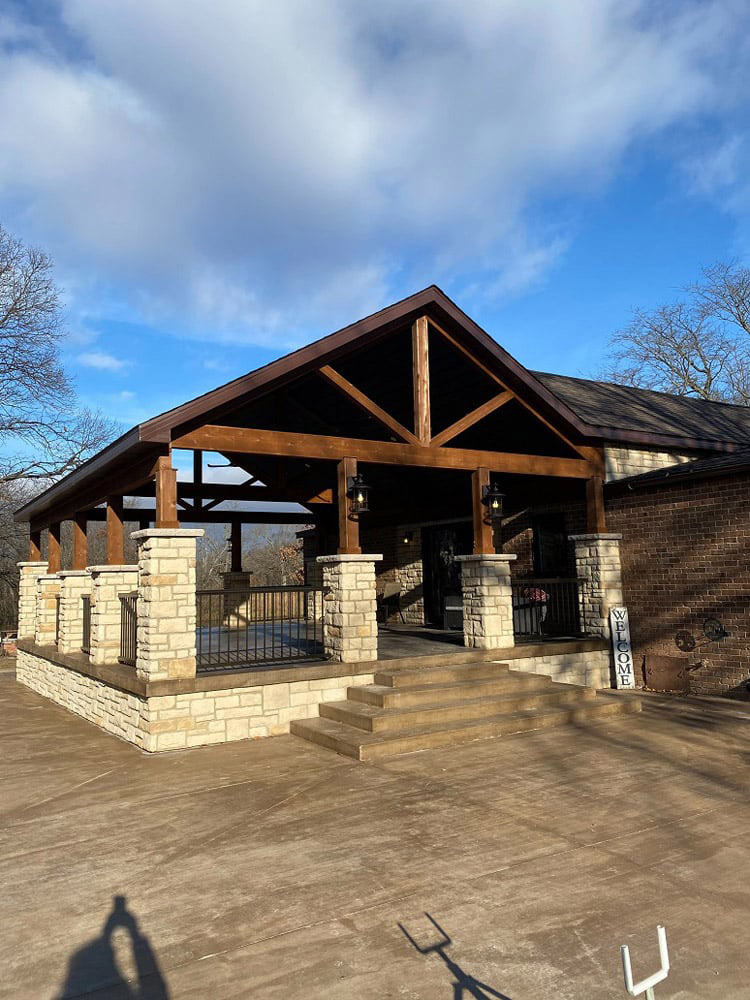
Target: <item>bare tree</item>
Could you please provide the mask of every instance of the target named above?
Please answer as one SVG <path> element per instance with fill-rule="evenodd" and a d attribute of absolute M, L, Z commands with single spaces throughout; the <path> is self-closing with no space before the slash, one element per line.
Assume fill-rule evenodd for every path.
<path fill-rule="evenodd" d="M 43 251 L 27 246 L 0 227 L 0 626 L 11 624 L 17 584 L 15 562 L 24 553 L 26 532 L 13 523 L 12 512 L 39 490 L 69 472 L 115 436 L 118 426 L 90 411 L 78 408 L 74 388 L 59 359 L 63 332 L 59 294 L 53 280 L 51 260 Z"/>
<path fill-rule="evenodd" d="M 750 269 L 732 263 L 715 265 L 704 270 L 703 281 L 685 288 L 685 300 L 647 310 L 636 309 L 630 324 L 612 336 L 610 343 L 613 352 L 610 363 L 601 373 L 601 377 L 611 381 L 710 400 L 750 405 Z"/>

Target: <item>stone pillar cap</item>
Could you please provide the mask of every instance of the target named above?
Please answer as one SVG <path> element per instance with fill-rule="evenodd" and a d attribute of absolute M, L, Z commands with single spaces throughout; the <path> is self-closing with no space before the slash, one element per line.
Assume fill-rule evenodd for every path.
<path fill-rule="evenodd" d="M 317 556 L 316 559 L 317 563 L 348 562 L 357 562 L 368 561 L 377 562 L 383 560 L 383 554 L 367 554 L 343 553 L 341 554 Z"/>
<path fill-rule="evenodd" d="M 15 563 L 18 568 L 31 567 L 37 567 L 48 566 L 48 561 L 23 561 Z"/>
<path fill-rule="evenodd" d="M 91 569 L 87 568 L 82 570 L 61 570 L 58 575 L 61 577 L 82 576 L 89 575 Z"/>
<path fill-rule="evenodd" d="M 196 538 L 204 536 L 204 529 L 172 528 L 150 528 L 146 529 L 140 529 L 132 532 L 130 537 L 137 540 L 154 537 L 158 538 L 161 537 L 165 538 L 174 537 Z"/>
<path fill-rule="evenodd" d="M 584 533 L 580 534 L 568 535 L 569 539 L 573 541 L 616 540 L 622 540 L 622 533 Z"/>
<path fill-rule="evenodd" d="M 508 562 L 517 560 L 517 554 L 481 553 L 476 554 L 455 556 L 455 562 L 469 562 L 473 561 L 490 562 Z"/>

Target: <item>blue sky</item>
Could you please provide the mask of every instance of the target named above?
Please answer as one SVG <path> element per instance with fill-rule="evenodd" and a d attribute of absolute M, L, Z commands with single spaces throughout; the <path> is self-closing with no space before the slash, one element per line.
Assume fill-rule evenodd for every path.
<path fill-rule="evenodd" d="M 592 376 L 606 359 L 608 336 L 628 321 L 631 309 L 668 301 L 715 260 L 748 259 L 748 81 L 747 5 L 730 1 L 693 3 L 620 1 L 438 0 L 365 5 L 348 0 L 292 1 L 277 5 L 241 0 L 188 4 L 174 0 L 49 0 L 37 4 L 5 3 L 0 16 L 0 220 L 12 233 L 51 252 L 67 305 L 66 359 L 83 400 L 130 426 L 435 281 L 517 358 L 531 368 Z"/>

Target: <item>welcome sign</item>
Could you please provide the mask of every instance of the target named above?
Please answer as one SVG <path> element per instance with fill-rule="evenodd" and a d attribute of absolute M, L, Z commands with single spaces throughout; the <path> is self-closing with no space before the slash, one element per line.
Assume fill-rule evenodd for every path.
<path fill-rule="evenodd" d="M 615 668 L 615 679 L 617 688 L 635 688 L 635 676 L 629 627 L 628 611 L 626 607 L 610 608 L 610 622 Z"/>

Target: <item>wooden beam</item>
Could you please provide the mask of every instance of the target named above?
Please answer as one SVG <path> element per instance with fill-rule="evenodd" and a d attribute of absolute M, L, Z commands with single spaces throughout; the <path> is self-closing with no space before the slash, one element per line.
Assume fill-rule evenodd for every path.
<path fill-rule="evenodd" d="M 504 391 L 490 399 L 433 437 L 430 443 L 434 447 L 443 445 L 457 436 L 514 398 L 512 392 Z"/>
<path fill-rule="evenodd" d="M 106 514 L 107 565 L 122 565 L 124 561 L 124 535 L 123 512 L 123 496 L 109 496 L 107 500 Z"/>
<path fill-rule="evenodd" d="M 156 508 L 155 521 L 155 528 L 176 528 L 180 526 L 177 514 L 177 489 L 176 472 L 171 463 L 171 455 L 159 456 L 156 464 L 155 475 Z"/>
<path fill-rule="evenodd" d="M 418 447 L 402 443 L 369 441 L 361 439 L 207 425 L 184 435 L 173 442 L 174 448 L 202 447 L 207 450 L 340 461 L 343 455 L 365 462 L 419 467 L 473 470 L 485 466 L 494 472 L 582 479 L 591 478 L 591 466 L 586 460 L 444 447 Z"/>
<path fill-rule="evenodd" d="M 337 489 L 339 532 L 339 541 L 338 552 L 342 554 L 357 554 L 361 553 L 358 515 L 350 513 L 350 504 L 347 495 L 350 478 L 357 474 L 357 463 L 354 458 L 346 457 L 339 461 L 337 468 Z"/>
<path fill-rule="evenodd" d="M 413 396 L 414 394 L 414 427 L 416 436 L 421 444 L 428 445 L 431 437 L 430 400 L 428 334 L 428 318 L 424 316 L 417 319 L 412 327 Z"/>
<path fill-rule="evenodd" d="M 194 450 L 193 455 L 193 483 L 198 487 L 202 486 L 203 482 L 203 454 L 201 450 Z M 201 505 L 201 501 L 200 497 L 195 497 L 196 501 L 195 506 L 199 509 Z"/>
<path fill-rule="evenodd" d="M 50 523 L 48 530 L 48 573 L 53 574 L 59 572 L 61 568 L 60 521 Z"/>
<path fill-rule="evenodd" d="M 490 469 L 481 467 L 472 472 L 472 495 L 473 529 L 474 538 L 473 547 L 474 554 L 489 554 L 494 553 L 493 532 L 493 527 L 489 517 L 487 508 L 482 502 L 483 488 L 490 485 Z"/>
<path fill-rule="evenodd" d="M 592 477 L 586 481 L 586 500 L 587 532 L 592 533 L 605 533 L 607 529 L 603 493 L 603 479 L 599 477 Z"/>
<path fill-rule="evenodd" d="M 184 511 L 179 512 L 182 524 L 231 524 L 237 521 L 243 524 L 281 524 L 298 525 L 315 523 L 320 517 L 315 513 L 297 512 L 229 511 L 203 510 L 195 513 Z M 155 512 L 153 509 L 137 508 L 124 508 L 124 524 L 137 523 L 142 529 L 153 525 Z M 87 512 L 88 521 L 100 523 L 106 521 L 106 509 L 99 507 Z"/>
<path fill-rule="evenodd" d="M 85 513 L 78 513 L 73 520 L 73 542 L 72 565 L 72 570 L 82 570 L 86 569 L 88 561 L 87 528 L 87 519 Z"/>
<path fill-rule="evenodd" d="M 231 525 L 231 561 L 230 568 L 232 572 L 242 572 L 242 526 L 240 521 L 234 521 Z"/>
<path fill-rule="evenodd" d="M 356 403 L 362 410 L 375 418 L 404 441 L 413 444 L 420 444 L 419 439 L 399 422 L 329 365 L 325 365 L 320 369 L 320 373 L 345 395 Z"/>
<path fill-rule="evenodd" d="M 30 531 L 29 544 L 29 561 L 41 561 L 41 531 L 38 530 L 34 531 Z"/>

